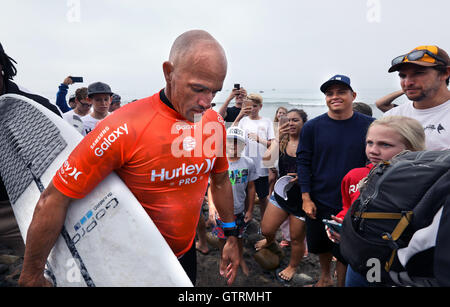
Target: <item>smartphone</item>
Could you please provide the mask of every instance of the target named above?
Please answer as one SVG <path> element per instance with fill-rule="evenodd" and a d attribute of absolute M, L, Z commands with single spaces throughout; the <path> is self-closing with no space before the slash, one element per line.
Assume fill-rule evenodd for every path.
<path fill-rule="evenodd" d="M 339 223 L 333 220 L 323 219 L 322 222 L 335 232 L 340 233 L 340 232 L 342 228 L 342 224 Z"/>
<path fill-rule="evenodd" d="M 290 121 L 289 120 L 287 116 L 282 116 L 281 118 L 280 116 L 279 125 L 280 127 L 286 123 Z"/>
<path fill-rule="evenodd" d="M 74 77 L 70 76 L 70 77 L 74 84 L 75 83 L 83 83 L 83 77 Z"/>
<path fill-rule="evenodd" d="M 240 84 L 234 84 L 234 89 L 238 89 L 239 91 L 240 87 Z"/>

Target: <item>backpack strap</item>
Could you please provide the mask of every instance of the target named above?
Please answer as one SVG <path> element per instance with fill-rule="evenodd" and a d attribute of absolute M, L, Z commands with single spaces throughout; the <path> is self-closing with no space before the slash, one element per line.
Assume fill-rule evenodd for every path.
<path fill-rule="evenodd" d="M 409 224 L 411 222 L 413 214 L 413 211 L 408 211 L 403 213 L 402 212 L 402 216 L 391 234 L 387 233 L 383 233 L 382 237 L 384 240 L 388 240 L 390 246 L 393 250 L 390 258 L 388 262 L 386 262 L 385 269 L 388 273 L 389 272 L 396 255 L 398 248 L 399 248 L 397 243 L 396 242 L 402 234 Z"/>
<path fill-rule="evenodd" d="M 389 240 L 391 239 L 395 241 L 399 239 L 403 232 L 409 224 L 411 222 L 413 214 L 413 211 L 407 211 L 400 214 L 402 215 L 399 222 L 391 234 L 391 238 L 385 237 L 385 234 L 381 237 L 385 240 Z"/>
<path fill-rule="evenodd" d="M 388 273 L 395 258 L 396 253 L 399 247 L 396 242 L 410 223 L 413 215 L 413 211 L 405 211 L 400 213 L 382 212 L 355 212 L 354 216 L 365 219 L 396 219 L 400 221 L 397 224 L 392 233 L 382 233 L 382 239 L 388 241 L 389 245 L 393 251 L 390 258 L 386 263 L 385 269 Z"/>
<path fill-rule="evenodd" d="M 355 212 L 353 216 L 365 219 L 401 219 L 402 215 L 402 213 L 398 213 L 380 212 Z"/>

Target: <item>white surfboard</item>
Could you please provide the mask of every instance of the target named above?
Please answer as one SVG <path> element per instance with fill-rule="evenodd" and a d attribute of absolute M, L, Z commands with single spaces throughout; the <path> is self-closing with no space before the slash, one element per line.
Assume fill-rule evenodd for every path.
<path fill-rule="evenodd" d="M 179 262 L 156 227 L 138 201 L 118 176 L 113 172 L 104 180 L 85 198 L 75 201 L 70 205 L 62 232 L 48 258 L 46 273 L 56 286 L 171 286 L 190 287 L 192 284 Z M 24 242 L 40 194 L 82 138 L 80 134 L 67 122 L 39 104 L 25 97 L 11 94 L 0 96 L 0 173 L 5 184 Z M 77 170 L 67 170 L 75 174 Z"/>

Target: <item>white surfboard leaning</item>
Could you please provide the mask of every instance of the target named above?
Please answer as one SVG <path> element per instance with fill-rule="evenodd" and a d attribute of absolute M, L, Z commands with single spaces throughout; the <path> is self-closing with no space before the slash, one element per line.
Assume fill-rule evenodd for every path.
<path fill-rule="evenodd" d="M 191 287 L 192 284 L 179 262 L 150 218 L 134 196 L 118 176 L 113 172 L 84 198 L 75 201 L 70 205 L 62 232 L 48 258 L 47 265 L 47 274 L 56 286 L 162 286 Z M 20 230 L 24 240 L 37 202 L 42 191 L 48 185 L 59 168 L 63 167 L 75 177 L 80 173 L 65 162 L 68 156 L 83 137 L 64 120 L 37 103 L 25 97 L 11 94 L 0 96 L 0 173 L 7 189 Z"/>

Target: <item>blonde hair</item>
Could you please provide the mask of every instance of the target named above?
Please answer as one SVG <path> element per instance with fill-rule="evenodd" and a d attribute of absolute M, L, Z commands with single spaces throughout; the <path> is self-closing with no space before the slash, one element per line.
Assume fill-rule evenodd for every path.
<path fill-rule="evenodd" d="M 277 108 L 275 114 L 273 122 L 274 122 L 274 123 L 279 121 L 278 117 L 277 117 L 279 110 L 285 110 L 286 114 L 288 112 L 287 108 L 286 108 L 282 106 L 281 106 Z"/>
<path fill-rule="evenodd" d="M 247 95 L 247 99 L 251 100 L 256 103 L 258 104 L 262 104 L 263 100 L 262 96 L 258 94 L 254 93 Z"/>
<path fill-rule="evenodd" d="M 376 120 L 369 126 L 369 130 L 373 126 L 378 125 L 382 125 L 390 128 L 397 132 L 402 138 L 405 146 L 407 150 L 416 151 L 420 151 L 425 150 L 425 137 L 424 130 L 421 124 L 415 119 L 403 116 L 387 116 Z"/>

